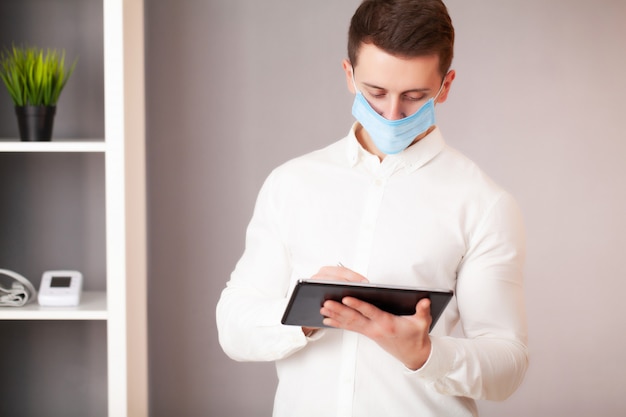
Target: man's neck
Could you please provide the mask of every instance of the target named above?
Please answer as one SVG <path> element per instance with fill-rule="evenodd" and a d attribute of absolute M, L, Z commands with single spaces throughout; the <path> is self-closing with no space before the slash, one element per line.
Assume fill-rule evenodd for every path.
<path fill-rule="evenodd" d="M 355 135 L 358 141 L 365 150 L 370 153 L 378 157 L 381 162 L 385 158 L 386 154 L 380 151 L 376 146 L 367 131 L 359 124 L 355 130 Z M 408 146 L 413 146 L 413 145 L 418 142 L 429 134 L 437 127 L 433 125 L 425 132 L 416 137 L 414 141 Z"/>

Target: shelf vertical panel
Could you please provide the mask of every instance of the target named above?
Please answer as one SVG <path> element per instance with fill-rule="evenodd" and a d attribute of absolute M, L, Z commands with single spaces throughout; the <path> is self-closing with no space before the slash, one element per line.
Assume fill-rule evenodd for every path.
<path fill-rule="evenodd" d="M 148 378 L 147 315 L 147 226 L 146 212 L 145 114 L 144 23 L 144 0 L 126 0 L 124 9 L 125 47 L 124 51 L 125 67 L 125 100 L 127 108 L 125 124 L 126 166 L 126 205 L 127 221 L 126 225 L 127 257 L 127 276 L 126 280 L 127 296 L 127 350 L 130 364 L 127 376 L 129 396 L 127 406 L 130 416 L 148 416 Z"/>
<path fill-rule="evenodd" d="M 147 351 L 146 218 L 145 191 L 145 129 L 143 27 L 143 0 L 104 0 L 105 104 L 105 150 L 107 262 L 108 337 L 108 412 L 111 417 L 148 416 Z"/>

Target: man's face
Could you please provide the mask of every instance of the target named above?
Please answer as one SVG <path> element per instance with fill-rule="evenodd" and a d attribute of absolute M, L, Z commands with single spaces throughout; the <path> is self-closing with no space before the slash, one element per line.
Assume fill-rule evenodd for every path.
<path fill-rule="evenodd" d="M 443 79 L 439 72 L 439 57 L 435 55 L 409 58 L 401 58 L 391 55 L 371 44 L 363 44 L 360 49 L 357 63 L 354 69 L 354 78 L 356 85 L 373 108 L 384 117 L 390 120 L 400 119 L 409 116 L 414 113 L 430 98 L 435 96 L 444 81 L 444 87 L 437 100 L 437 104 L 445 101 L 450 82 L 445 83 L 450 74 Z M 352 79 L 352 67 L 349 62 L 344 62 L 349 90 L 355 94 Z"/>
<path fill-rule="evenodd" d="M 439 71 L 439 59 L 437 55 L 402 58 L 391 55 L 372 44 L 363 44 L 360 49 L 357 62 L 354 68 L 348 60 L 344 60 L 343 65 L 349 89 L 352 93 L 356 93 L 354 86 L 359 90 L 375 111 L 387 119 L 395 120 L 410 116 L 421 108 L 429 98 L 435 97 L 441 88 L 441 91 L 435 103 L 443 103 L 446 99 L 451 84 L 455 76 L 454 71 L 450 71 L 443 79 Z M 378 154 L 375 149 L 370 149 L 372 144 L 368 137 L 363 138 L 366 149 Z"/>

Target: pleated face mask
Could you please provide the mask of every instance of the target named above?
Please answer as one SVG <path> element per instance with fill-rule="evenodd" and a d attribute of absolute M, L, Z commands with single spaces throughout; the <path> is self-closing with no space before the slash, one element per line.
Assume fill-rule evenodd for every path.
<path fill-rule="evenodd" d="M 380 151 L 386 154 L 396 154 L 401 152 L 409 146 L 415 138 L 425 132 L 435 124 L 435 116 L 434 105 L 435 101 L 441 92 L 443 87 L 443 82 L 436 96 L 430 99 L 418 110 L 410 116 L 396 120 L 390 120 L 383 117 L 375 110 L 371 106 L 367 100 L 356 86 L 353 73 L 353 82 L 356 93 L 352 109 L 352 114 L 368 133 L 376 146 Z"/>

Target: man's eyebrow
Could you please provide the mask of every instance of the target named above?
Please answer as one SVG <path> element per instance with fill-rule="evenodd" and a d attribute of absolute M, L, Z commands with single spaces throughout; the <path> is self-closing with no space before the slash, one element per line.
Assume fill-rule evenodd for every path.
<path fill-rule="evenodd" d="M 432 89 L 428 88 L 414 88 L 416 89 L 412 89 L 405 91 L 401 92 L 404 94 L 409 93 L 419 93 L 428 92 Z M 362 84 L 370 88 L 387 91 L 387 89 L 379 86 L 364 82 Z"/>

